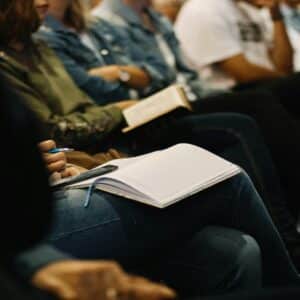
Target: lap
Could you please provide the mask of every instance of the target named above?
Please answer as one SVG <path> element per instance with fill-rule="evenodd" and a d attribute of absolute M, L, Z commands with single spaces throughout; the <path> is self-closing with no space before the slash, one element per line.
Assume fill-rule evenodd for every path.
<path fill-rule="evenodd" d="M 128 260 L 133 257 L 136 261 L 139 256 L 143 259 L 158 253 L 168 252 L 171 247 L 187 241 L 196 233 L 209 224 L 214 224 L 220 215 L 224 214 L 223 209 L 227 209 L 231 199 L 235 197 L 241 181 L 249 180 L 243 175 L 238 175 L 227 181 L 164 209 L 155 208 L 99 191 L 94 192 L 90 204 L 86 209 L 83 204 L 87 190 L 72 190 L 59 192 L 56 196 L 53 226 L 49 238 L 57 247 L 78 257 L 118 259 Z"/>

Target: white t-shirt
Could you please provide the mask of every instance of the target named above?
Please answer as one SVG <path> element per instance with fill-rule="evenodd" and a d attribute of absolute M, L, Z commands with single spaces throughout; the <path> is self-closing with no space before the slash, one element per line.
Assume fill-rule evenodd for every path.
<path fill-rule="evenodd" d="M 251 63 L 270 69 L 274 69 L 274 66 L 269 56 L 269 50 L 271 46 L 270 37 L 267 33 L 267 29 L 264 24 L 265 20 L 261 14 L 259 9 L 251 5 L 244 2 L 236 2 L 232 0 L 189 0 L 183 7 L 179 14 L 175 25 L 175 29 L 187 60 L 191 67 L 197 69 L 202 77 L 210 87 L 227 89 L 232 87 L 237 83 L 234 79 L 220 69 L 217 65 L 218 62 L 243 53 Z"/>

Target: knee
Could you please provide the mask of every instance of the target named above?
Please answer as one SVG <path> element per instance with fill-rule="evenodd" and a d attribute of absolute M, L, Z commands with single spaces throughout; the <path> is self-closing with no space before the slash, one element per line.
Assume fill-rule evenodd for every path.
<path fill-rule="evenodd" d="M 236 277 L 232 281 L 232 285 L 238 288 L 260 288 L 262 285 L 262 270 L 261 253 L 260 248 L 256 241 L 252 237 L 248 235 L 242 235 L 241 237 L 244 241 L 243 246 L 239 250 L 239 251 L 235 265 L 234 276 Z"/>
<path fill-rule="evenodd" d="M 223 263 L 227 262 L 227 266 L 238 266 L 239 268 L 254 264 L 255 265 L 260 266 L 261 254 L 260 248 L 258 244 L 254 238 L 249 235 L 234 229 L 215 226 L 209 226 L 202 231 L 200 235 L 205 242 L 207 244 L 213 249 L 219 253 L 218 255 L 223 256 Z"/>
<path fill-rule="evenodd" d="M 209 243 L 210 255 L 212 255 L 216 258 L 215 267 L 219 275 L 219 285 L 225 289 L 260 288 L 262 283 L 261 256 L 260 247 L 252 237 L 237 230 L 219 227 L 208 227 L 203 231 L 204 236 L 208 236 L 205 241 Z"/>
<path fill-rule="evenodd" d="M 231 123 L 239 130 L 243 130 L 241 129 L 247 130 L 248 134 L 250 132 L 248 131 L 258 130 L 258 125 L 255 119 L 249 115 L 237 113 L 231 113 L 231 118 L 232 122 Z"/>
<path fill-rule="evenodd" d="M 242 233 L 241 238 L 244 242 L 240 248 L 237 257 L 237 264 L 238 268 L 242 271 L 246 271 L 247 268 L 253 268 L 260 269 L 261 267 L 261 253 L 260 248 L 258 244 L 254 238 L 248 235 Z"/>

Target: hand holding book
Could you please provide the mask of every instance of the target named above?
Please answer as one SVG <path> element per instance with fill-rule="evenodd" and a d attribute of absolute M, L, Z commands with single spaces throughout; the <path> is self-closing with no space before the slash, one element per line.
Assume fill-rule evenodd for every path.
<path fill-rule="evenodd" d="M 184 110 L 192 111 L 192 107 L 186 97 L 184 89 L 179 85 L 175 84 L 147 98 L 143 99 L 136 104 L 124 110 L 123 113 L 125 119 L 128 126 L 122 130 L 125 133 L 144 125 L 162 116 L 170 113 L 181 108 L 186 109 Z"/>

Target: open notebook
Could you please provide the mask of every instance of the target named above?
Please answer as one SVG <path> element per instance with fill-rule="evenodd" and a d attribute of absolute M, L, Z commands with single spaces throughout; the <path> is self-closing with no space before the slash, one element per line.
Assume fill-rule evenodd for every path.
<path fill-rule="evenodd" d="M 190 144 L 177 144 L 166 149 L 131 158 L 113 160 L 97 168 L 101 168 L 110 165 L 119 167 L 115 171 L 80 182 L 66 186 L 66 188 L 83 188 L 90 187 L 94 182 L 95 188 L 130 199 L 160 208 L 166 207 L 229 178 L 240 172 L 240 167 L 200 147 Z"/>

